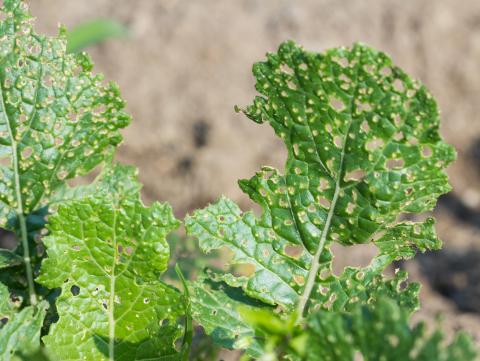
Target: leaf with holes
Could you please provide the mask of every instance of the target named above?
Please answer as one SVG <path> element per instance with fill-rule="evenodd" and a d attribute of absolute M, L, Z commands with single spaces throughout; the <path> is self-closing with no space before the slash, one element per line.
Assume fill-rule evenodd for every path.
<path fill-rule="evenodd" d="M 435 250 L 441 248 L 441 242 L 437 239 L 434 228 L 435 221 L 431 218 L 427 218 L 423 223 L 401 222 L 377 235 L 376 239 L 372 241 L 378 249 L 378 253 L 366 268 L 346 267 L 339 277 L 333 275 L 331 267 L 323 270 L 325 274 L 317 282 L 318 292 L 310 294 L 310 301 L 317 306 L 321 305 L 335 311 L 347 310 L 358 303 L 366 303 L 373 298 L 388 296 L 395 299 L 404 310 L 412 313 L 420 308 L 418 296 L 420 288 L 419 284 L 415 283 L 406 284 L 407 272 L 396 270 L 395 276 L 387 281 L 382 275 L 382 271 L 395 260 L 404 260 L 412 258 L 417 251 Z"/>
<path fill-rule="evenodd" d="M 166 236 L 179 225 L 169 206 L 156 203 L 146 209 L 136 194 L 123 197 L 99 196 L 72 201 L 59 206 L 57 213 L 50 218 L 48 227 L 51 233 L 44 239 L 48 256 L 44 261 L 38 282 L 49 288 L 61 287 L 61 293 L 56 302 L 59 320 L 51 326 L 49 334 L 42 339 L 48 350 L 61 359 L 78 360 L 145 360 L 175 359 L 179 355 L 174 344 L 182 334 L 177 319 L 185 313 L 183 295 L 158 280 L 167 267 L 169 252 Z"/>
<path fill-rule="evenodd" d="M 257 334 L 262 336 L 265 341 L 264 357 L 273 360 L 286 359 L 300 361 L 355 361 L 359 360 L 410 361 L 474 361 L 478 352 L 473 345 L 472 338 L 464 333 L 457 334 L 453 340 L 447 344 L 441 331 L 427 332 L 426 325 L 422 322 L 410 327 L 410 314 L 391 299 L 382 297 L 367 305 L 358 303 L 348 313 L 322 310 L 309 315 L 305 327 L 292 327 L 290 321 L 270 312 L 261 311 L 254 314 L 243 314 L 245 321 L 250 323 Z"/>
<path fill-rule="evenodd" d="M 302 360 L 315 361 L 334 361 L 338 360 L 353 361 L 359 359 L 367 360 L 376 359 L 381 354 L 384 361 L 401 361 L 405 360 L 418 361 L 436 360 L 441 361 L 475 361 L 477 353 L 470 337 L 463 333 L 459 333 L 451 343 L 446 345 L 442 333 L 438 330 L 428 335 L 424 322 L 411 327 L 409 320 L 409 314 L 391 300 L 380 298 L 374 305 L 363 305 L 357 304 L 350 314 L 321 311 L 311 316 L 308 321 L 308 342 L 309 348 L 301 350 Z"/>
<path fill-rule="evenodd" d="M 37 351 L 40 346 L 40 333 L 48 304 L 44 301 L 35 306 L 31 306 L 19 309 L 21 301 L 15 299 L 6 286 L 0 284 L 0 359 L 5 360 L 9 360 L 15 353 L 20 352 L 24 355 L 29 355 Z"/>
<path fill-rule="evenodd" d="M 220 278 L 230 286 L 241 287 L 247 295 L 271 305 L 277 305 L 287 312 L 295 310 L 300 317 L 313 308 L 324 307 L 337 309 L 348 308 L 347 301 L 353 303 L 372 296 L 378 288 L 389 288 L 391 295 L 403 301 L 413 311 L 417 306 L 417 287 L 400 288 L 402 275 L 392 281 L 385 280 L 381 273 L 393 260 L 411 258 L 417 250 L 439 249 L 440 245 L 433 230 L 433 222 L 430 218 L 423 223 L 397 222 L 401 214 L 425 212 L 432 209 L 438 196 L 450 190 L 445 168 L 456 157 L 453 148 L 442 141 L 438 132 L 439 117 L 436 103 L 424 86 L 413 80 L 394 64 L 387 55 L 361 44 L 356 44 L 351 48 L 335 48 L 320 54 L 307 52 L 292 42 L 281 44 L 277 54 L 268 54 L 267 61 L 255 64 L 256 89 L 262 94 L 242 112 L 257 123 L 268 122 L 286 145 L 288 153 L 284 174 L 266 166 L 251 179 L 239 181 L 241 189 L 263 208 L 259 218 L 251 212 L 242 212 L 234 202 L 224 198 L 187 218 L 186 225 L 189 234 L 197 237 L 204 252 L 225 247 L 233 252 L 232 265 L 249 264 L 253 272 L 237 275 L 231 267 Z M 379 253 L 365 269 L 346 269 L 344 275 L 331 275 L 332 259 L 330 247 L 333 241 L 347 246 L 371 242 L 379 248 Z"/>
<path fill-rule="evenodd" d="M 138 171 L 136 167 L 114 163 L 113 159 L 106 163 L 101 173 L 91 183 L 84 185 L 78 185 L 72 188 L 67 184 L 62 185 L 50 200 L 50 208 L 54 210 L 60 203 L 101 194 L 107 195 L 123 195 L 136 194 L 141 190 L 142 186 L 138 180 Z"/>
<path fill-rule="evenodd" d="M 26 218 L 27 232 L 30 245 L 30 255 L 33 264 L 38 264 L 45 255 L 44 247 L 41 241 L 47 230 L 45 227 L 48 213 L 54 213 L 60 203 L 94 195 L 113 195 L 136 194 L 141 188 L 137 175 L 138 171 L 133 167 L 107 162 L 101 174 L 90 184 L 71 187 L 67 185 L 62 186 L 50 200 L 49 208 L 45 207 L 29 214 Z M 0 282 L 4 283 L 23 297 L 28 298 L 28 295 L 25 289 L 25 267 L 23 262 L 23 258 L 18 255 L 19 249 L 13 251 L 0 249 L 0 268 L 9 268 L 0 273 Z M 37 287 L 37 296 L 53 301 L 56 291 Z M 14 219 L 15 223 L 11 228 L 16 230 L 17 235 L 20 231 L 18 223 Z M 57 317 L 53 314 L 53 318 Z M 53 308 L 51 311 L 55 312 Z"/>
<path fill-rule="evenodd" d="M 27 236 L 26 215 L 48 205 L 50 198 L 70 179 L 86 174 L 109 157 L 110 150 L 122 140 L 119 130 L 129 123 L 130 118 L 124 111 L 124 103 L 115 84 L 102 84 L 103 76 L 92 74 L 92 63 L 85 54 L 67 54 L 65 29 L 56 38 L 36 34 L 33 29 L 33 20 L 24 1 L 20 0 L 4 0 L 2 9 L 5 19 L 0 22 L 0 156 L 0 226 L 5 227 L 12 223 L 7 218 L 18 219 L 22 248 L 32 305 L 36 302 Z"/>

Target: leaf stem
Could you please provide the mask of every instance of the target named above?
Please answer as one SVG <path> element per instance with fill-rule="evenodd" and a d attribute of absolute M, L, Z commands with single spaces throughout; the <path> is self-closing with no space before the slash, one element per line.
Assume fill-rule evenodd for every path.
<path fill-rule="evenodd" d="M 31 305 L 35 306 L 38 302 L 34 284 L 33 275 L 29 250 L 28 236 L 26 224 L 26 220 L 24 214 L 19 212 L 18 215 L 20 225 L 21 233 L 21 239 L 23 250 L 23 257 L 25 265 L 29 293 L 30 301 Z"/>
<path fill-rule="evenodd" d="M 25 265 L 28 287 L 29 292 L 30 304 L 34 306 L 37 304 L 37 298 L 33 278 L 33 274 L 29 249 L 27 226 L 23 208 L 23 203 L 19 173 L 18 154 L 18 146 L 13 133 L 12 125 L 8 116 L 6 110 L 3 92 L 3 89 L 0 85 L 0 102 L 2 115 L 7 126 L 9 136 L 11 144 L 12 154 L 12 165 L 14 177 L 16 202 L 16 211 L 20 226 L 20 235 L 23 251 L 23 258 Z"/>
<path fill-rule="evenodd" d="M 310 268 L 305 287 L 299 301 L 297 309 L 297 323 L 302 319 L 304 314 L 306 305 L 315 284 L 315 282 L 320 266 L 320 258 L 324 248 L 338 198 L 341 188 L 341 179 L 343 172 L 345 152 L 349 133 L 353 122 L 353 118 L 351 115 L 343 140 L 341 155 L 336 179 L 334 195 L 331 202 L 325 225 L 322 231 L 320 242 L 315 254 L 311 269 Z M 352 96 L 349 104 L 350 114 L 354 114 L 354 107 L 355 103 Z M 355 81 L 358 79 L 358 65 L 357 67 Z M 357 88 L 355 88 L 351 94 L 355 94 Z"/>

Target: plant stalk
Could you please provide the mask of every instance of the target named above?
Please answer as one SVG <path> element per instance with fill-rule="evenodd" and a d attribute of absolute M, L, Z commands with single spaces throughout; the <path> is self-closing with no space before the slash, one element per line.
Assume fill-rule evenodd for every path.
<path fill-rule="evenodd" d="M 24 217 L 23 213 L 18 213 L 18 217 L 20 225 L 21 237 L 21 241 L 23 249 L 23 255 L 26 271 L 27 280 L 30 300 L 30 304 L 34 306 L 36 305 L 38 301 L 35 289 L 33 277 L 33 273 L 30 256 L 28 240 L 28 236 L 25 215 Z"/>

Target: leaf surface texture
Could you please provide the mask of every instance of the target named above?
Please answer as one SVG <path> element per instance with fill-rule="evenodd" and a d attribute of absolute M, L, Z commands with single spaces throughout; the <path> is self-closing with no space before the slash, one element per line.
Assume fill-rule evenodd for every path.
<path fill-rule="evenodd" d="M 185 310 L 185 302 L 179 292 L 161 282 L 159 278 L 168 266 L 169 250 L 165 236 L 180 225 L 175 219 L 169 206 L 156 203 L 147 209 L 135 194 L 115 199 L 106 195 L 79 199 L 60 205 L 57 213 L 48 220 L 50 233 L 44 240 L 49 255 L 42 265 L 42 272 L 38 282 L 50 288 L 61 287 L 61 293 L 56 302 L 59 318 L 58 322 L 52 325 L 49 335 L 43 338 L 46 346 L 52 353 L 65 360 L 152 360 L 177 359 L 178 355 L 173 343 L 181 336 L 181 330 L 177 323 L 177 317 L 181 317 Z"/>

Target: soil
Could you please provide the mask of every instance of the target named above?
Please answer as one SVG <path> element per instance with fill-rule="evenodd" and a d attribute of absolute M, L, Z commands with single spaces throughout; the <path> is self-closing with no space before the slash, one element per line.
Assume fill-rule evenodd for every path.
<path fill-rule="evenodd" d="M 249 177 L 262 165 L 281 166 L 285 157 L 283 146 L 268 126 L 259 126 L 233 111 L 233 105 L 247 105 L 255 94 L 250 70 L 253 63 L 263 58 L 266 51 L 274 51 L 281 41 L 292 38 L 312 51 L 361 41 L 388 52 L 397 64 L 426 84 L 438 100 L 443 116 L 442 133 L 458 149 L 458 160 L 449 170 L 454 192 L 441 200 L 436 212 L 438 233 L 445 243 L 444 252 L 426 255 L 404 265 L 411 273 L 411 279 L 423 281 L 422 301 L 424 306 L 417 318 L 433 320 L 438 312 L 445 314 L 444 327 L 451 332 L 464 327 L 480 341 L 480 236 L 480 182 L 480 104 L 478 97 L 480 90 L 480 2 L 476 0 L 419 0 L 415 1 L 373 0 L 306 0 L 302 1 L 274 0 L 197 1 L 175 0 L 89 0 L 31 0 L 32 8 L 38 19 L 38 30 L 54 34 L 58 22 L 71 26 L 96 17 L 112 17 L 126 24 L 132 33 L 128 40 L 112 40 L 90 49 L 98 70 L 119 84 L 135 121 L 124 133 L 125 141 L 119 152 L 119 160 L 139 166 L 146 201 L 159 200 L 170 202 L 179 216 L 218 198 L 222 193 L 238 201 L 244 207 L 252 206 L 236 185 L 237 179 Z M 340 253 L 338 263 L 368 261 L 369 252 L 361 248 Z"/>

